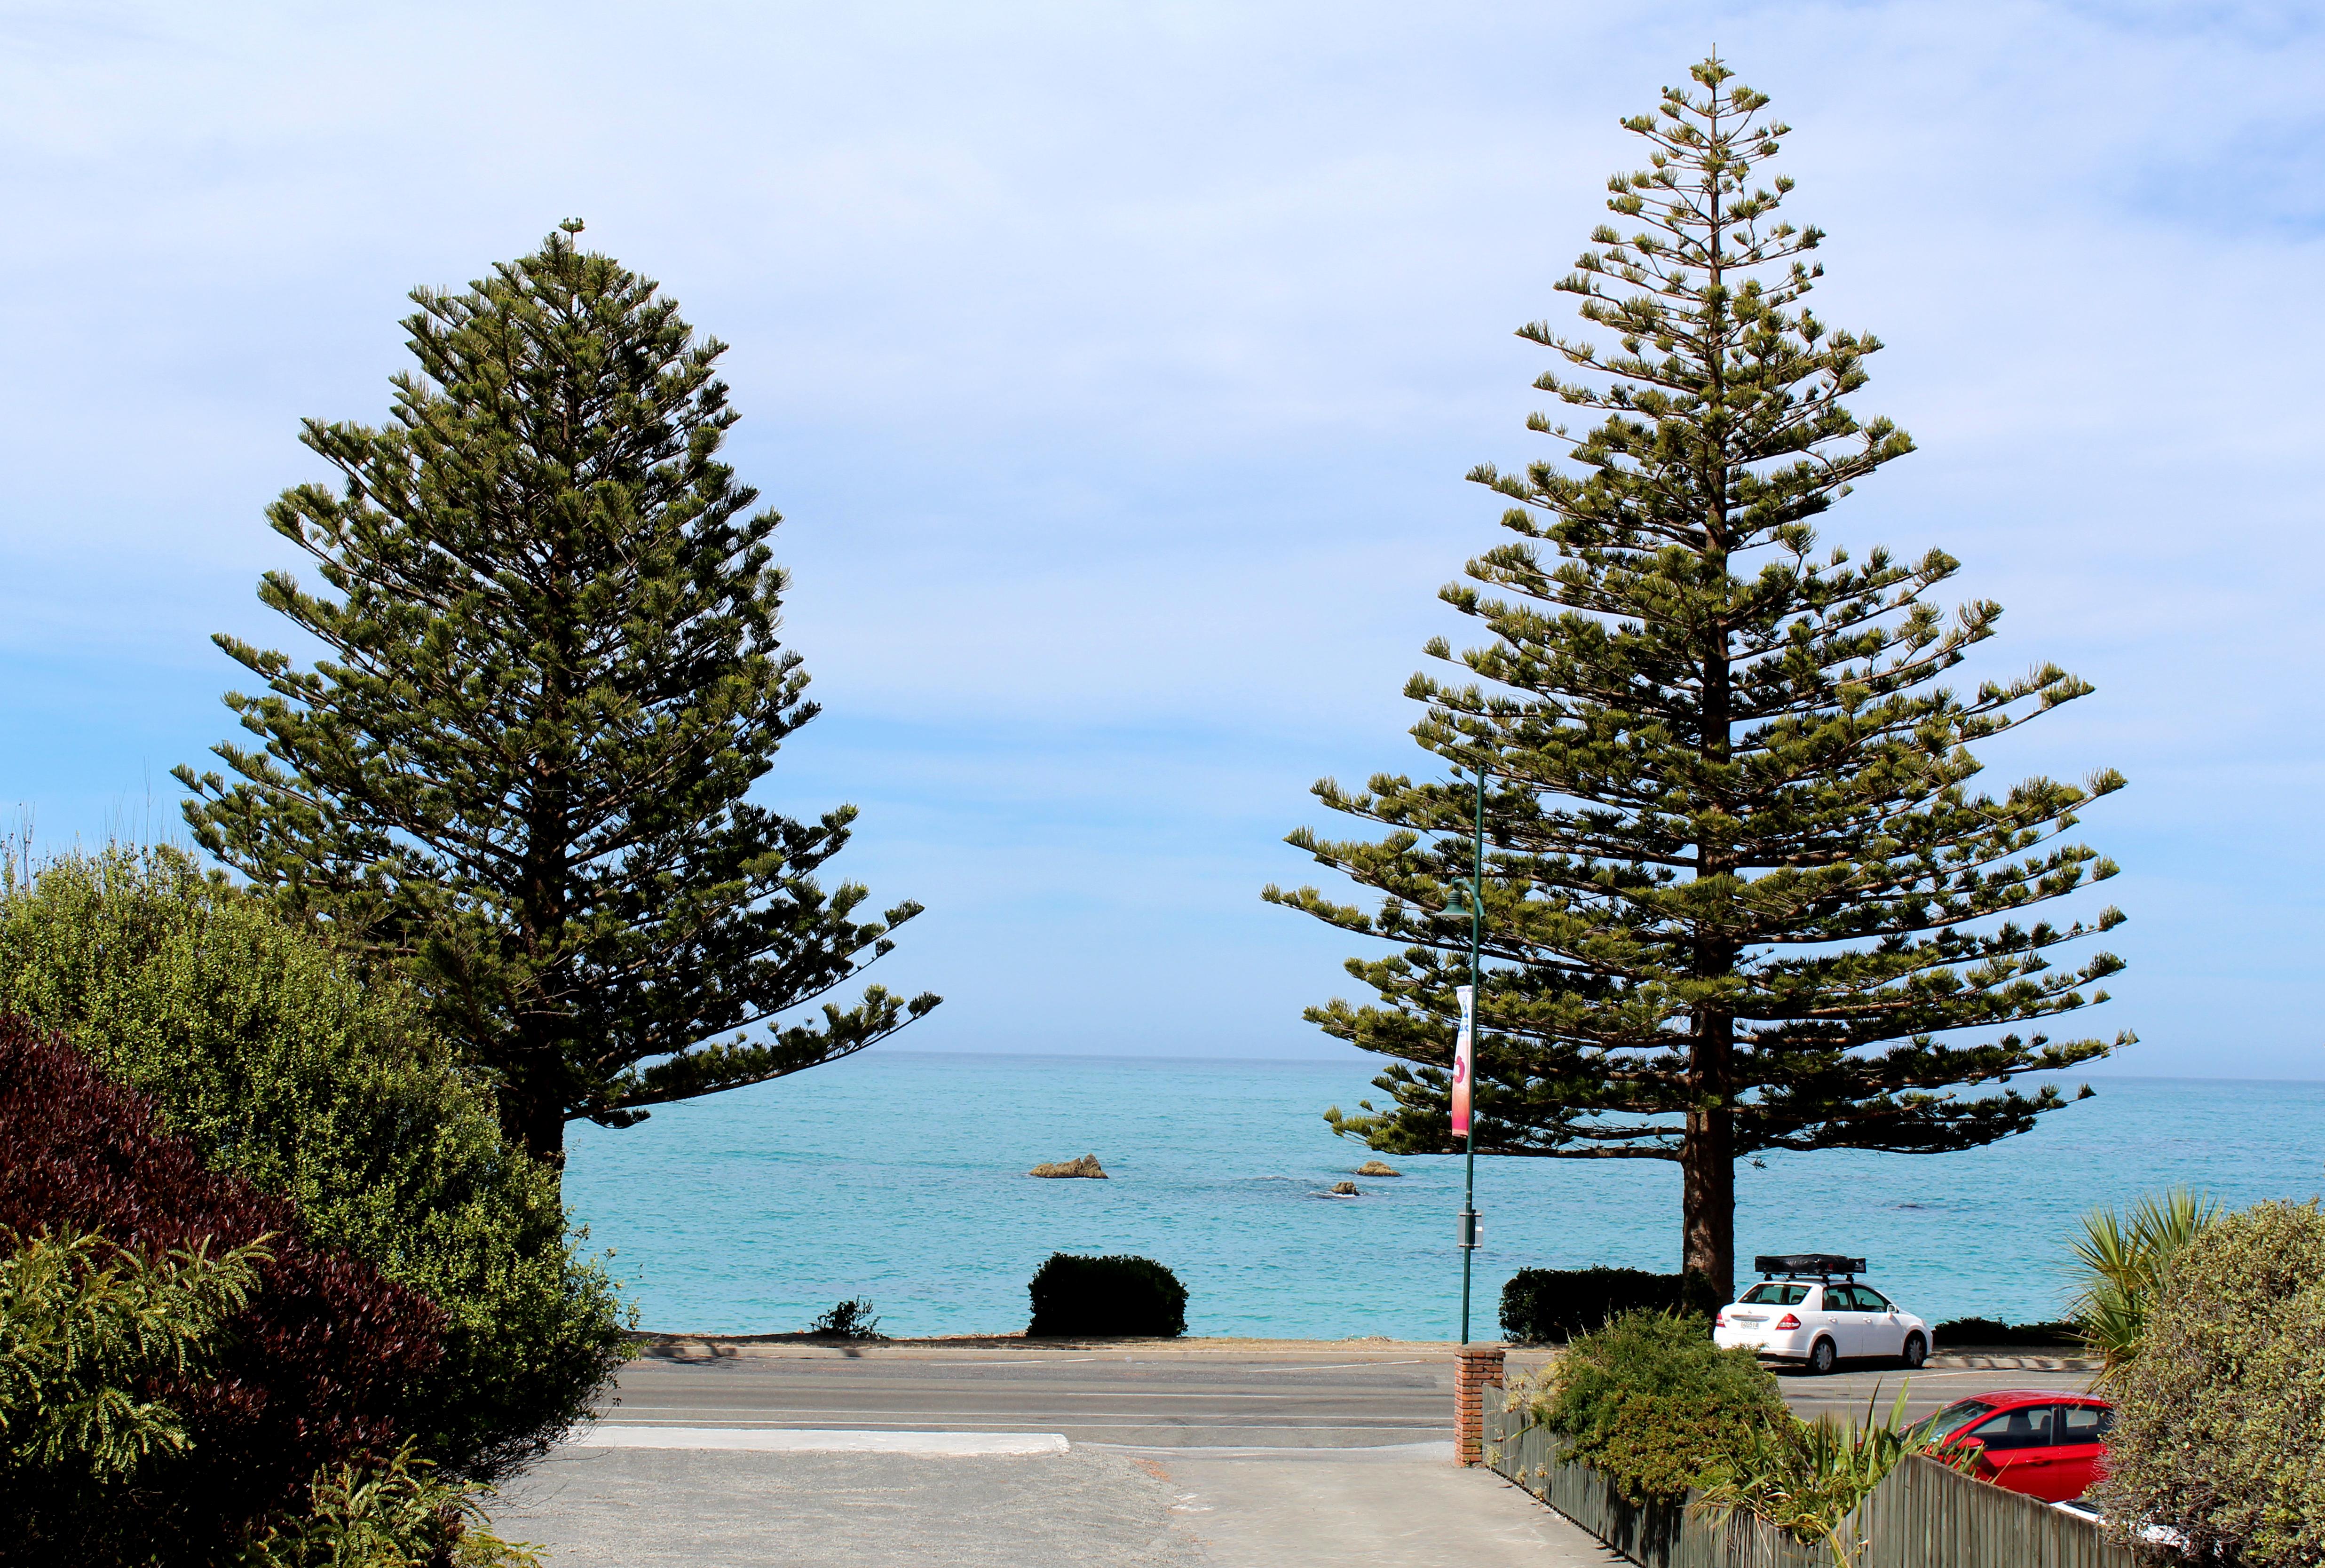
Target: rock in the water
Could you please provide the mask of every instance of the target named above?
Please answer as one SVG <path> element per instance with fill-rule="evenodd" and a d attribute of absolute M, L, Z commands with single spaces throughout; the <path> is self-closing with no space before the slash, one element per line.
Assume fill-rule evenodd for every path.
<path fill-rule="evenodd" d="M 1082 1178 L 1108 1179 L 1095 1154 L 1087 1154 L 1077 1160 L 1037 1164 L 1028 1174 L 1033 1176 L 1049 1178 Z"/>
<path fill-rule="evenodd" d="M 1380 1160 L 1370 1160 L 1357 1169 L 1356 1174 L 1370 1177 L 1400 1177 L 1402 1173 Z"/>
<path fill-rule="evenodd" d="M 1358 1189 L 1353 1181 L 1343 1181 L 1335 1184 L 1331 1191 L 1333 1195 L 1352 1197 L 1360 1195 Z"/>

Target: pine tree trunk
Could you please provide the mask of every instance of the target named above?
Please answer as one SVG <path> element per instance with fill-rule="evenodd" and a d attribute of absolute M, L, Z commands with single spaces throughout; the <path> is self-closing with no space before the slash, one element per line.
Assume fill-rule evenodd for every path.
<path fill-rule="evenodd" d="M 561 1176 L 564 1161 L 563 1132 L 566 1118 L 561 1097 L 550 1093 L 526 1093 L 514 1085 L 502 1095 L 502 1116 L 505 1137 L 523 1147 L 528 1155 Z"/>
<path fill-rule="evenodd" d="M 1703 1274 L 1722 1303 L 1733 1299 L 1735 1277 L 1734 1231 L 1735 1167 L 1733 1111 L 1724 1105 L 1690 1110 L 1687 1115 L 1685 1147 L 1681 1161 L 1683 1178 L 1683 1272 Z"/>

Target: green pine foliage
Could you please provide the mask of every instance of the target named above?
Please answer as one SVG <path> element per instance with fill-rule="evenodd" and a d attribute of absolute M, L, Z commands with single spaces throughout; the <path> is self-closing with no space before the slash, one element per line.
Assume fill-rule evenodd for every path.
<path fill-rule="evenodd" d="M 863 886 L 820 887 L 815 874 L 848 840 L 852 806 L 802 823 L 746 801 L 782 742 L 816 713 L 798 655 L 778 643 L 779 599 L 787 583 L 766 543 L 780 520 L 718 455 L 736 416 L 714 369 L 725 345 L 696 336 L 654 283 L 575 246 L 573 222 L 463 293 L 420 290 L 406 326 L 418 370 L 395 376 L 392 422 L 380 427 L 306 421 L 301 438 L 341 478 L 288 489 L 267 513 L 274 529 L 315 559 L 328 594 L 270 571 L 259 598 L 327 652 L 311 670 L 229 636 L 216 640 L 264 689 L 226 699 L 256 741 L 217 747 L 234 777 L 179 768 L 195 837 L 214 856 L 418 982 L 445 1034 L 498 1079 L 507 1126 L 538 1158 L 558 1163 L 568 1118 L 629 1126 L 653 1106 L 764 1081 L 862 1049 L 937 1004 L 872 985 L 849 1007 L 826 999 L 892 947 L 889 932 L 920 910 L 910 901 L 865 919 Z M 820 1019 L 778 1025 L 778 1014 L 821 1002 Z"/>
<path fill-rule="evenodd" d="M 2066 923 L 2038 909 L 2117 869 L 2070 836 L 2085 804 L 2124 782 L 2108 770 L 2079 785 L 2037 776 L 1996 795 L 1978 788 L 1975 747 L 2092 689 L 2053 664 L 1959 690 L 1947 675 L 1996 632 L 1999 606 L 1972 598 L 1950 617 L 1932 599 L 1959 565 L 1935 548 L 1914 558 L 1820 547 L 1813 524 L 1856 483 L 1913 450 L 1903 430 L 1849 411 L 1877 339 L 1829 327 L 1808 307 L 1822 233 L 1779 216 L 1792 181 L 1762 172 L 1789 131 L 1715 59 L 1626 127 L 1645 143 L 1649 167 L 1612 180 L 1611 213 L 1561 288 L 1610 345 L 1532 323 L 1520 333 L 1565 363 L 1534 385 L 1596 423 L 1578 433 L 1548 413 L 1528 422 L 1561 450 L 1516 474 L 1480 467 L 1471 477 L 1513 504 L 1502 522 L 1516 538 L 1477 558 L 1440 598 L 1480 625 L 1487 640 L 1457 657 L 1443 638 L 1428 646 L 1458 677 L 1414 676 L 1406 693 L 1428 708 L 1413 735 L 1455 775 L 1443 781 L 1383 773 L 1355 792 L 1322 780 L 1318 798 L 1386 835 L 1338 840 L 1302 829 L 1289 840 L 1378 896 L 1366 907 L 1305 887 L 1264 895 L 1403 951 L 1348 964 L 1377 1001 L 1330 1001 L 1306 1015 L 1333 1035 L 1395 1060 L 1377 1083 L 1388 1100 L 1327 1119 L 1383 1152 L 1450 1152 L 1447 1084 L 1470 929 L 1464 904 L 1474 779 L 1488 778 L 1476 1147 L 1501 1155 L 1677 1160 L 1683 1169 L 1682 1267 L 1732 1289 L 1734 1163 L 1772 1149 L 1959 1150 L 2021 1132 L 2064 1100 L 2056 1087 L 1985 1089 L 2091 1060 L 2132 1039 L 2052 1039 L 2047 1020 L 2098 1001 L 2120 960 L 2103 951 L 2054 969 L 2054 951 L 2120 922 L 2117 909 Z"/>
<path fill-rule="evenodd" d="M 117 849 L 51 861 L 29 881 L 0 872 L 0 1014 L 17 1012 L 65 1035 L 104 1072 L 148 1097 L 168 1130 L 190 1139 L 207 1162 L 293 1204 L 307 1241 L 356 1255 L 437 1304 L 445 1313 L 444 1357 L 410 1400 L 406 1417 L 425 1458 L 465 1478 L 501 1475 L 579 1421 L 626 1353 L 623 1315 L 602 1268 L 579 1256 L 552 1174 L 505 1143 L 488 1093 L 468 1081 L 402 986 L 361 982 L 325 947 L 259 898 L 165 849 L 141 855 Z"/>

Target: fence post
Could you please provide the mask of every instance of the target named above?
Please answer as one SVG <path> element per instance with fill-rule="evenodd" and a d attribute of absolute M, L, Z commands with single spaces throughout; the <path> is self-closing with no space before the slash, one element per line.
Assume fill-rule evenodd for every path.
<path fill-rule="evenodd" d="M 1457 1463 L 1472 1467 L 1481 1462 L 1483 1452 L 1483 1413 L 1486 1389 L 1504 1387 L 1505 1350 L 1501 1348 L 1462 1346 L 1458 1354 L 1456 1432 Z"/>

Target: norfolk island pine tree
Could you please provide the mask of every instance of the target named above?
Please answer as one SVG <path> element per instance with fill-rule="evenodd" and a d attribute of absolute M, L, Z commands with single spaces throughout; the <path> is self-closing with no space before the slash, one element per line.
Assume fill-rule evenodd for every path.
<path fill-rule="evenodd" d="M 1326 1119 L 1383 1152 L 1451 1152 L 1447 1083 L 1470 925 L 1461 907 L 1476 777 L 1488 778 L 1475 1144 L 1493 1155 L 1673 1160 L 1682 1168 L 1682 1266 L 1733 1292 L 1735 1162 L 1774 1149 L 1959 1150 L 2024 1131 L 2066 1099 L 2052 1084 L 2022 1094 L 2009 1081 L 2099 1058 L 2135 1038 L 2052 1040 L 2045 1020 L 2107 998 L 2098 984 L 2123 966 L 2103 951 L 2059 969 L 2052 951 L 2119 923 L 2115 907 L 2064 925 L 2027 914 L 2117 869 L 2070 835 L 2084 805 L 2124 784 L 2111 769 L 2076 785 L 2036 776 L 1998 798 L 1975 791 L 1972 747 L 2092 689 L 2052 664 L 1961 694 L 1943 682 L 1974 646 L 1995 636 L 1999 605 L 1973 599 L 1949 619 L 1927 597 L 1959 570 L 1949 555 L 1817 554 L 1811 523 L 1857 480 L 1913 450 L 1904 431 L 1847 409 L 1877 339 L 1829 329 L 1806 308 L 1820 234 L 1775 217 L 1791 180 L 1755 181 L 1788 133 L 1715 57 L 1626 127 L 1649 144 L 1649 168 L 1610 181 L 1612 213 L 1560 288 L 1618 352 L 1532 323 L 1520 332 L 1572 366 L 1534 385 L 1600 422 L 1579 436 L 1543 413 L 1527 422 L 1565 450 L 1516 475 L 1481 466 L 1469 476 L 1514 503 L 1501 521 L 1519 537 L 1480 556 L 1440 597 L 1490 634 L 1453 682 L 1416 673 L 1405 691 L 1428 708 L 1412 735 L 1451 768 L 1450 782 L 1382 774 L 1354 793 L 1327 778 L 1314 791 L 1327 807 L 1389 830 L 1384 839 L 1334 840 L 1302 828 L 1288 840 L 1378 896 L 1371 909 L 1271 886 L 1264 896 L 1403 951 L 1347 963 L 1378 999 L 1307 1009 L 1328 1034 L 1395 1060 L 1375 1083 L 1390 1098 Z"/>
<path fill-rule="evenodd" d="M 653 1106 L 765 1081 L 859 1051 L 938 1005 L 870 984 L 850 1006 L 825 999 L 887 952 L 916 903 L 858 920 L 865 887 L 820 888 L 814 873 L 847 843 L 855 810 L 842 805 L 805 824 L 747 802 L 782 741 L 816 715 L 799 657 L 777 641 L 783 576 L 765 543 L 779 521 L 717 456 L 736 417 L 714 368 L 725 345 L 696 337 L 655 283 L 576 245 L 573 221 L 459 294 L 419 289 L 406 327 L 419 371 L 395 376 L 392 424 L 304 422 L 301 438 L 345 482 L 290 488 L 267 511 L 273 527 L 316 559 L 329 598 L 269 571 L 258 597 L 328 649 L 311 671 L 227 635 L 214 639 L 265 689 L 225 699 L 262 747 L 218 746 L 234 779 L 181 767 L 189 824 L 202 849 L 323 926 L 346 949 L 409 974 L 447 1035 L 494 1081 L 507 1133 L 539 1159 L 560 1165 L 567 1120 L 633 1125 Z M 820 1020 L 778 1024 L 779 1014 L 820 1002 Z"/>

